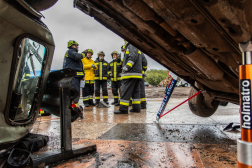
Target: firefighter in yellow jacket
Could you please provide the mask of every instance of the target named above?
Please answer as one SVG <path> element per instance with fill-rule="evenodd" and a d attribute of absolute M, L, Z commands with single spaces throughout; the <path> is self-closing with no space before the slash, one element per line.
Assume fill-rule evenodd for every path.
<path fill-rule="evenodd" d="M 83 67 L 85 75 L 85 86 L 82 90 L 83 104 L 84 102 L 85 107 L 94 106 L 93 98 L 94 90 L 94 71 L 98 69 L 96 65 L 95 66 L 95 62 L 91 59 L 93 54 L 93 50 L 92 49 L 88 49 L 86 57 L 82 59 Z"/>

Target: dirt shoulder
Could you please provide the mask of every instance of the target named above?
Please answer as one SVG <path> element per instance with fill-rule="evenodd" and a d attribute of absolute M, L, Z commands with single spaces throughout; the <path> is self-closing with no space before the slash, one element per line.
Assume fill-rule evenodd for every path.
<path fill-rule="evenodd" d="M 164 91 L 165 91 L 165 87 L 145 87 L 146 97 L 147 98 L 163 98 L 165 94 Z M 184 97 L 188 97 L 190 89 L 192 88 L 190 87 L 175 87 L 175 88 L 171 97 L 176 98 Z M 108 90 L 108 93 L 109 99 L 113 99 L 112 91 L 110 90 Z"/>
<path fill-rule="evenodd" d="M 164 91 L 165 91 L 165 87 L 158 87 L 148 88 L 149 87 L 145 88 L 146 96 L 148 98 L 163 98 L 165 94 Z M 184 97 L 188 97 L 190 89 L 192 88 L 190 87 L 175 87 L 175 88 L 173 92 L 171 97 L 175 98 Z"/>

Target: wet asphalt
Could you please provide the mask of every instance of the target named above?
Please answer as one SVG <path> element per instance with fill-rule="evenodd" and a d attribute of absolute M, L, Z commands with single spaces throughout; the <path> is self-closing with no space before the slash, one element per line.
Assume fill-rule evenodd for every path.
<path fill-rule="evenodd" d="M 112 105 L 108 108 L 103 108 L 89 107 L 84 109 L 84 119 L 79 119 L 72 123 L 72 136 L 73 144 L 78 144 L 86 142 L 94 142 L 97 146 L 97 151 L 77 158 L 49 165 L 49 167 L 237 167 L 236 139 L 240 137 L 240 131 L 227 132 L 222 130 L 226 125 L 231 122 L 239 123 L 239 106 L 233 104 L 229 104 L 225 107 L 220 106 L 213 116 L 206 118 L 196 116 L 190 111 L 187 102 L 161 119 L 159 124 L 155 123 L 157 112 L 162 102 L 162 98 L 151 98 L 147 100 L 147 110 L 141 110 L 141 113 L 132 113 L 120 115 L 114 115 L 113 112 L 119 108 Z M 47 146 L 40 150 L 41 152 L 60 148 L 60 122 L 58 117 L 52 115 L 38 118 L 31 131 L 33 133 L 49 135 L 50 139 Z M 182 96 L 182 97 L 171 98 L 165 110 L 167 111 L 187 98 Z"/>

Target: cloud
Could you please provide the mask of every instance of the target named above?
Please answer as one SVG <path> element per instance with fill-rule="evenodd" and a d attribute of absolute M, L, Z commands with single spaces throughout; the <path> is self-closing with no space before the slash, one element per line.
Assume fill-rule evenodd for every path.
<path fill-rule="evenodd" d="M 47 10 L 41 12 L 46 18 L 42 20 L 48 27 L 52 33 L 54 38 L 55 46 L 55 50 L 52 64 L 51 69 L 61 69 L 62 67 L 64 55 L 67 50 L 67 42 L 70 40 L 76 40 L 79 44 L 79 50 L 80 52 L 88 48 L 92 48 L 94 52 L 93 59 L 97 58 L 97 53 L 102 50 L 106 53 L 105 60 L 109 62 L 112 60 L 111 56 L 111 52 L 115 50 L 120 52 L 121 47 L 124 43 L 123 39 L 119 36 L 108 29 L 98 22 L 93 18 L 87 15 L 78 9 L 73 7 L 73 1 L 62 0 L 57 2 L 54 6 Z M 152 59 L 146 55 L 148 62 L 148 69 L 167 69 Z"/>

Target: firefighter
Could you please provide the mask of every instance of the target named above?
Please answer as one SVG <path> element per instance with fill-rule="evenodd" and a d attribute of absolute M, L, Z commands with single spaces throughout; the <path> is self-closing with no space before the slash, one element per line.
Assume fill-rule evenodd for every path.
<path fill-rule="evenodd" d="M 94 104 L 98 104 L 100 101 L 100 88 L 102 85 L 102 90 L 103 100 L 107 105 L 108 103 L 108 92 L 107 88 L 108 70 L 108 62 L 104 60 L 105 53 L 102 51 L 101 50 L 98 54 L 97 53 L 98 57 L 95 62 L 98 68 L 95 72 L 95 99 L 96 103 Z"/>
<path fill-rule="evenodd" d="M 132 96 L 132 108 L 129 112 L 137 112 L 139 113 L 141 109 L 140 104 L 141 103 L 140 96 L 140 81 L 142 78 L 142 52 L 132 45 L 127 42 L 126 41 L 124 58 L 122 67 L 122 77 L 121 75 L 122 82 L 121 91 L 122 93 L 120 101 L 120 106 L 119 110 L 114 112 L 114 114 L 128 114 L 128 110 L 131 94 Z"/>
<path fill-rule="evenodd" d="M 25 65 L 23 73 L 22 81 L 23 81 L 27 80 L 31 78 L 30 71 L 30 69 L 28 65 L 27 64 L 26 62 Z"/>
<path fill-rule="evenodd" d="M 121 48 L 121 50 L 124 54 L 125 52 L 125 45 L 122 45 Z M 132 97 L 130 97 L 129 107 L 130 106 L 132 106 Z M 120 95 L 121 95 L 121 94 L 120 93 Z"/>
<path fill-rule="evenodd" d="M 124 54 L 125 52 L 125 45 L 122 45 L 121 48 L 121 50 Z"/>
<path fill-rule="evenodd" d="M 23 82 L 30 79 L 31 78 L 30 69 L 26 61 L 23 71 L 22 82 Z M 22 102 L 23 101 L 21 101 L 18 106 L 17 114 L 15 116 L 14 115 L 12 119 L 14 120 L 16 118 L 14 117 L 23 113 L 23 109 Z M 19 90 L 21 91 L 19 91 L 23 96 L 27 96 L 22 92 L 24 92 L 24 88 L 23 86 L 21 90 L 21 87 Z M 26 84 L 21 83 L 24 85 Z M 27 103 L 25 102 L 23 102 L 23 103 Z"/>
<path fill-rule="evenodd" d="M 121 75 L 120 77 L 122 70 L 122 64 L 121 60 L 117 51 L 113 51 L 111 54 L 113 60 L 109 63 L 108 69 L 108 73 L 111 79 L 112 87 L 112 92 L 114 96 L 114 103 L 113 101 L 112 105 L 119 106 L 119 97 L 118 90 L 120 89 L 121 83 Z"/>
<path fill-rule="evenodd" d="M 76 71 L 76 76 L 72 79 L 71 83 L 71 87 L 77 90 L 80 96 L 80 81 L 84 78 L 84 74 L 83 67 L 81 59 L 82 59 L 86 56 L 85 55 L 84 53 L 78 53 L 78 45 L 79 45 L 76 41 L 72 40 L 71 40 L 69 41 L 68 42 L 68 49 L 65 54 L 63 66 L 63 68 L 70 68 Z M 79 102 L 78 104 L 79 99 L 79 95 L 78 97 L 73 100 L 73 101 L 78 108 L 79 106 Z"/>
<path fill-rule="evenodd" d="M 122 45 L 121 48 L 121 53 L 122 51 L 124 55 L 125 51 L 125 45 Z M 120 97 L 122 95 L 121 88 L 121 87 L 120 85 L 119 91 Z M 122 59 L 121 58 L 121 54 L 120 57 L 121 61 L 122 60 L 122 64 L 123 64 L 123 59 Z M 120 101 L 119 104 L 120 106 Z M 120 81 L 120 83 L 121 83 L 121 82 Z"/>
<path fill-rule="evenodd" d="M 145 73 L 147 69 L 147 60 L 143 53 L 141 54 L 142 56 L 142 60 L 143 58 L 142 62 L 143 66 L 142 64 L 142 73 L 143 77 L 140 82 L 140 95 L 141 105 L 141 109 L 146 109 L 146 102 L 145 89 L 144 80 L 145 82 L 144 78 L 146 77 L 146 73 Z"/>
<path fill-rule="evenodd" d="M 89 49 L 87 49 L 82 52 L 83 53 L 86 55 L 87 55 Z M 92 50 L 93 53 L 93 50 L 91 49 L 89 50 Z M 92 53 L 92 55 L 93 55 L 93 54 Z"/>
<path fill-rule="evenodd" d="M 94 87 L 94 70 L 96 70 L 98 69 L 96 65 L 95 66 L 95 62 L 91 59 L 93 54 L 93 50 L 91 49 L 86 49 L 88 50 L 83 51 L 87 53 L 87 55 L 86 57 L 82 59 L 83 67 L 85 75 L 85 86 L 82 90 L 83 103 L 85 106 L 86 107 L 93 106 L 95 105 L 93 101 Z"/>

